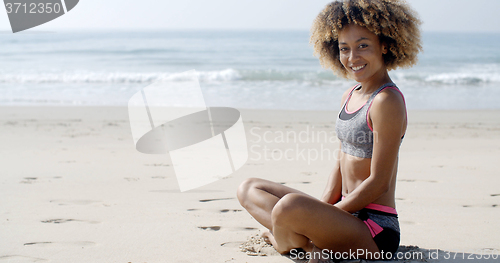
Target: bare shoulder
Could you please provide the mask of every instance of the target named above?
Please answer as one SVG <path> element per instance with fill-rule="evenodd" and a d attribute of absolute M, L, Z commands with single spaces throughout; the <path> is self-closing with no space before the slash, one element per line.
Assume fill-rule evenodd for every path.
<path fill-rule="evenodd" d="M 406 113 L 406 108 L 404 99 L 401 93 L 397 90 L 390 88 L 382 90 L 374 99 L 370 111 L 371 116 L 382 114 L 386 116 L 394 118 L 395 117 L 404 117 Z"/>

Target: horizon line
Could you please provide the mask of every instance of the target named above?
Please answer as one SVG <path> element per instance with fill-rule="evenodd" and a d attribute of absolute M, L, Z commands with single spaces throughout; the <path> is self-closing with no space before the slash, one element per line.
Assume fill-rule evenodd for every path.
<path fill-rule="evenodd" d="M 97 32 L 114 31 L 131 32 L 144 31 L 148 32 L 157 31 L 194 31 L 208 31 L 206 32 L 215 31 L 232 31 L 230 32 L 239 31 L 245 32 L 254 31 L 267 31 L 271 32 L 284 31 L 300 31 L 302 32 L 309 31 L 309 29 L 293 28 L 127 28 L 60 28 L 47 28 L 42 30 L 30 29 L 25 31 L 17 32 L 16 34 L 42 33 L 52 33 L 73 31 L 80 32 Z M 500 31 L 496 31 L 484 30 L 480 31 L 442 30 L 422 30 L 421 33 L 473 33 L 471 34 L 483 33 L 500 34 Z M 0 34 L 12 33 L 12 30 L 8 28 L 0 28 Z"/>

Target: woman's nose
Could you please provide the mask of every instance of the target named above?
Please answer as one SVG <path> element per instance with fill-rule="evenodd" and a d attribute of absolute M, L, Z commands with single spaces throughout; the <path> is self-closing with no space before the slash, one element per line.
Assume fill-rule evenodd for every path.
<path fill-rule="evenodd" d="M 359 59 L 359 53 L 357 51 L 353 50 L 352 49 L 349 55 L 349 60 L 352 62 L 354 62 Z"/>

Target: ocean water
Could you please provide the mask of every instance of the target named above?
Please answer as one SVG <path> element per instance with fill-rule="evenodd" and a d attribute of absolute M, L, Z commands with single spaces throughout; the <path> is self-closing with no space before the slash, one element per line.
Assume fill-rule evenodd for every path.
<path fill-rule="evenodd" d="M 239 108 L 311 110 L 338 110 L 342 93 L 356 82 L 334 76 L 330 70 L 322 69 L 309 44 L 309 31 L 149 31 L 43 32 L 30 31 L 23 33 L 0 32 L 0 105 L 102 105 L 125 106 L 134 93 L 163 77 L 173 81 L 183 81 L 182 72 L 195 69 L 207 102 L 210 106 L 229 106 Z M 409 109 L 500 109 L 500 34 L 428 33 L 423 33 L 424 51 L 419 57 L 419 64 L 411 69 L 390 71 L 390 75 L 405 95 Z"/>

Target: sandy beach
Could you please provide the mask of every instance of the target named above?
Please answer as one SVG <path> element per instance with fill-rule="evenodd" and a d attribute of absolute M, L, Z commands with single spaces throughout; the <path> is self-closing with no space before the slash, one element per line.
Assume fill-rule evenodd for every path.
<path fill-rule="evenodd" d="M 288 257 L 278 255 L 252 256 L 242 251 L 240 246 L 263 229 L 239 204 L 236 198 L 236 188 L 246 178 L 259 177 L 283 183 L 317 197 L 321 195 L 333 161 L 329 153 L 338 148 L 338 142 L 333 135 L 336 112 L 316 111 L 241 110 L 248 141 L 249 158 L 246 164 L 230 177 L 191 191 L 180 193 L 169 155 L 146 155 L 135 150 L 126 108 L 120 107 L 0 107 L 1 156 L 0 199 L 0 262 L 129 262 L 134 263 L 175 262 L 295 262 Z M 408 111 L 409 125 L 400 153 L 397 193 L 397 206 L 402 230 L 401 243 L 403 251 L 408 246 L 418 246 L 429 262 L 445 262 L 448 256 L 466 262 L 472 262 L 466 258 L 500 254 L 500 186 L 499 168 L 500 152 L 500 110 L 471 111 Z M 434 250 L 440 259 L 432 258 Z M 293 134 L 298 136 L 296 140 L 290 139 Z"/>

